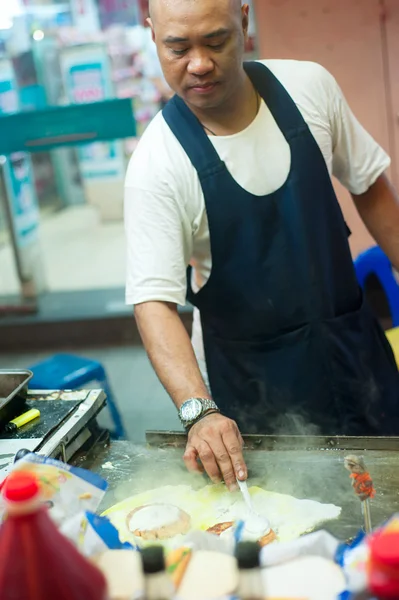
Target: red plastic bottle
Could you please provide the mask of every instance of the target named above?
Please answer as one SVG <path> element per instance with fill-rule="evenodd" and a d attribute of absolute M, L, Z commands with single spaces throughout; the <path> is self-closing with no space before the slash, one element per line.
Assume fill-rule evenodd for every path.
<path fill-rule="evenodd" d="M 368 577 L 370 590 L 378 600 L 399 600 L 399 531 L 385 531 L 383 530 L 371 538 L 369 546 L 370 549 Z"/>
<path fill-rule="evenodd" d="M 85 558 L 76 549 L 58 530 L 41 501 L 39 483 L 33 474 L 19 471 L 9 475 L 3 486 L 2 491 L 7 507 L 7 516 L 0 528 L 0 600 L 107 600 L 107 586 L 103 574 Z"/>

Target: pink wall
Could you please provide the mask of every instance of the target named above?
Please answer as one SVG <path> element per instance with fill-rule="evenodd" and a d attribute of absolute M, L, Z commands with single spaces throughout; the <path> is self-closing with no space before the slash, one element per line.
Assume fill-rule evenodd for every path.
<path fill-rule="evenodd" d="M 393 111 L 399 112 L 399 0 L 385 0 L 387 7 L 386 29 L 383 23 L 380 0 L 254 0 L 257 21 L 260 56 L 266 58 L 291 58 L 316 61 L 328 68 L 337 79 L 357 117 L 375 138 L 394 158 L 395 150 L 392 139 L 396 136 L 396 145 L 399 153 L 399 119 Z M 347 192 L 337 182 L 337 191 L 348 224 L 352 231 L 351 246 L 354 255 L 371 245 L 373 241 L 360 219 Z M 386 30 L 391 62 L 390 76 L 392 80 L 393 98 L 390 93 L 383 50 L 383 34 Z M 399 166 L 396 162 L 390 176 L 396 179 Z"/>
<path fill-rule="evenodd" d="M 395 184 L 399 189 L 399 0 L 385 0 L 386 17 L 385 15 L 387 48 L 389 72 L 389 94 L 390 100 L 388 110 L 389 129 L 391 133 L 390 145 L 391 147 L 391 155 L 394 160 L 394 168 L 393 166 Z"/>

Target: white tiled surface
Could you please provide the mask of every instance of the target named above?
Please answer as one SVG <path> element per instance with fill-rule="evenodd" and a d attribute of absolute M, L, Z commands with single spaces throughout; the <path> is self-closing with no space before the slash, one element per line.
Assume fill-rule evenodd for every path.
<path fill-rule="evenodd" d="M 45 275 L 48 291 L 72 291 L 118 287 L 123 287 L 125 282 L 125 242 L 122 222 L 101 223 L 95 208 L 89 205 L 70 207 L 58 213 L 49 215 L 41 222 L 40 238 Z M 10 246 L 2 246 L 0 250 L 0 295 L 19 294 L 19 284 L 16 274 L 13 256 Z"/>

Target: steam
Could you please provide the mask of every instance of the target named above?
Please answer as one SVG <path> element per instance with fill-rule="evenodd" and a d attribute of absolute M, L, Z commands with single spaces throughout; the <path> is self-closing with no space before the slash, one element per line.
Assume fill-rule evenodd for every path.
<path fill-rule="evenodd" d="M 306 447 L 306 438 L 321 435 L 320 429 L 317 425 L 307 421 L 303 415 L 296 413 L 288 413 L 286 414 L 281 414 L 274 418 L 273 422 L 271 424 L 271 428 L 275 436 L 283 435 L 302 436 L 304 439 L 304 447 Z"/>
<path fill-rule="evenodd" d="M 110 489 L 105 498 L 105 503 L 99 510 L 104 510 L 119 502 L 137 494 L 167 485 L 188 485 L 195 489 L 199 489 L 210 482 L 205 475 L 193 474 L 188 472 L 182 459 L 184 448 L 153 448 L 129 442 L 117 442 L 115 456 L 112 455 L 112 445 L 110 459 L 107 464 L 113 466 L 99 473 L 109 482 Z"/>

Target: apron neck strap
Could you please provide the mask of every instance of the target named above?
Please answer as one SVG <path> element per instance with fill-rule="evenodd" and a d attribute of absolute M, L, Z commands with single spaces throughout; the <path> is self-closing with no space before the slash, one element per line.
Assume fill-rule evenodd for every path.
<path fill-rule="evenodd" d="M 204 130 L 200 122 L 194 114 L 180 97 L 174 96 L 163 109 L 163 117 L 171 130 L 185 151 L 201 179 L 213 174 L 220 169 L 223 164 L 219 156 Z"/>
<path fill-rule="evenodd" d="M 276 77 L 264 64 L 253 61 L 244 63 L 244 69 L 256 89 L 266 104 L 273 116 L 283 134 L 287 138 L 292 131 L 307 126 L 301 114 L 294 101 L 280 81 Z"/>
<path fill-rule="evenodd" d="M 163 116 L 169 127 L 182 146 L 201 179 L 213 174 L 221 169 L 224 165 L 199 120 L 180 97 L 174 96 L 163 109 Z M 244 68 L 251 81 L 267 105 L 283 134 L 287 140 L 299 130 L 307 126 L 300 112 L 292 99 L 281 83 L 265 65 L 257 62 L 245 62 Z"/>

